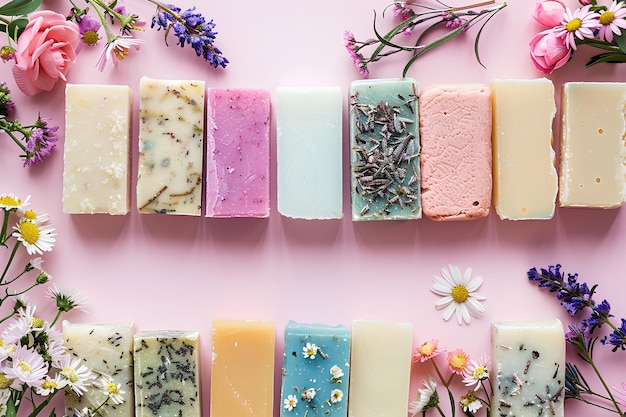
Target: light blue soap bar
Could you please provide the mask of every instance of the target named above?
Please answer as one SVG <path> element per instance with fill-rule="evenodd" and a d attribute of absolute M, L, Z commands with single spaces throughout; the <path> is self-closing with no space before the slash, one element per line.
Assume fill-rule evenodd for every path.
<path fill-rule="evenodd" d="M 286 327 L 284 337 L 284 356 L 280 412 L 280 417 L 324 417 L 329 416 L 346 417 L 348 408 L 349 370 L 351 337 L 349 327 L 318 324 L 303 324 L 290 321 Z"/>
<path fill-rule="evenodd" d="M 360 80 L 352 82 L 350 90 L 350 145 L 352 216 L 352 221 L 385 220 L 408 220 L 421 218 L 422 214 L 420 184 L 420 150 L 417 85 L 414 79 L 407 78 L 395 78 L 391 79 Z"/>

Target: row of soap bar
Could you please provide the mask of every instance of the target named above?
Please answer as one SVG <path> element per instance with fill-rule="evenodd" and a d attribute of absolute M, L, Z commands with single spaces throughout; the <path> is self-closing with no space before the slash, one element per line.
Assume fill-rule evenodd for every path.
<path fill-rule="evenodd" d="M 468 220 L 487 216 L 493 203 L 499 218 L 515 220 L 553 218 L 558 193 L 560 207 L 620 208 L 626 198 L 626 149 L 625 145 L 626 83 L 564 83 L 560 176 L 557 176 L 552 126 L 556 112 L 554 86 L 550 80 L 494 80 L 490 86 L 478 84 L 431 85 L 419 91 L 414 80 L 407 78 L 353 81 L 349 90 L 351 215 L 354 221 L 419 219 L 423 215 L 434 220 Z M 137 205 L 138 212 L 201 215 L 202 189 L 206 189 L 204 214 L 209 217 L 269 217 L 270 99 L 268 90 L 228 89 L 206 89 L 201 81 L 168 81 L 143 78 L 140 83 L 140 118 Z M 342 96 L 338 87 L 310 88 L 279 88 L 276 93 L 277 147 L 277 207 L 283 216 L 307 219 L 342 219 Z M 66 132 L 63 201 L 64 212 L 126 214 L 129 210 L 129 137 L 131 90 L 125 86 L 68 85 L 66 95 Z M 207 105 L 206 156 L 204 150 L 205 90 Z"/>
<path fill-rule="evenodd" d="M 408 407 L 413 345 L 413 324 L 357 320 L 350 327 L 290 322 L 285 326 L 280 401 L 280 417 L 405 417 Z M 200 417 L 202 413 L 202 390 L 198 331 L 142 331 L 134 333 L 132 324 L 116 325 L 75 324 L 64 321 L 63 326 L 64 343 L 69 352 L 95 371 L 111 376 L 121 385 L 125 400 L 121 405 L 105 405 L 109 417 Z M 494 322 L 492 330 L 492 380 L 495 391 L 492 403 L 500 415 L 544 415 L 563 416 L 565 356 L 565 341 L 562 324 L 556 319 L 514 322 Z M 275 340 L 275 324 L 268 321 L 214 320 L 212 330 L 212 351 L 210 397 L 210 417 L 253 416 L 270 417 L 274 416 Z M 80 397 L 67 391 L 65 400 L 66 416 L 101 402 L 103 393 L 92 389 Z"/>

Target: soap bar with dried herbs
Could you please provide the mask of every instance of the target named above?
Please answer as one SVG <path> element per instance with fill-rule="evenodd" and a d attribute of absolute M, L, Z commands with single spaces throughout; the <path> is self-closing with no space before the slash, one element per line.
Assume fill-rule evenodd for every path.
<path fill-rule="evenodd" d="M 402 220 L 419 219 L 422 215 L 420 188 L 419 134 L 417 96 L 417 86 L 415 80 L 408 78 L 396 79 L 360 80 L 352 82 L 350 90 L 350 144 L 352 215 L 352 221 L 385 220 Z"/>

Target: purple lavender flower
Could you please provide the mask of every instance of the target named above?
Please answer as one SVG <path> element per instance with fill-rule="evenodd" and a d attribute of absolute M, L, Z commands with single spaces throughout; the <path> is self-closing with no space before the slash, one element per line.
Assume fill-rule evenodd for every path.
<path fill-rule="evenodd" d="M 619 349 L 626 350 L 626 319 L 622 318 L 621 321 L 621 326 L 615 330 L 606 337 L 601 340 L 602 344 L 608 344 L 613 345 L 612 351 L 614 352 Z"/>
<path fill-rule="evenodd" d="M 578 274 L 568 274 L 566 282 L 564 279 L 564 274 L 560 272 L 561 265 L 558 264 L 547 269 L 542 268 L 539 273 L 535 267 L 528 271 L 527 276 L 531 281 L 539 282 L 538 286 L 541 288 L 548 288 L 550 292 L 557 292 L 557 296 L 563 306 L 571 316 L 574 316 L 586 307 L 593 308 L 595 307 L 592 297 L 595 287 L 590 290 L 587 284 L 577 282 Z"/>
<path fill-rule="evenodd" d="M 58 140 L 56 133 L 58 130 L 58 126 L 49 126 L 50 118 L 43 118 L 39 117 L 27 138 L 26 145 L 26 152 L 24 166 L 32 167 L 41 163 L 50 155 Z"/>

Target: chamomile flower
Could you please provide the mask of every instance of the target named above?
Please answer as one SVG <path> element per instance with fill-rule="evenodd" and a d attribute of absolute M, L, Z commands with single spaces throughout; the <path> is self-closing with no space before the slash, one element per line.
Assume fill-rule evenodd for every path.
<path fill-rule="evenodd" d="M 104 394 L 116 405 L 120 405 L 125 401 L 124 396 L 125 392 L 121 388 L 121 384 L 115 382 L 110 376 L 106 375 L 102 375 L 98 380 L 97 384 L 101 389 Z"/>
<path fill-rule="evenodd" d="M 61 370 L 60 374 L 62 378 L 71 389 L 73 391 L 79 396 L 80 396 L 86 392 L 88 387 L 92 384 L 94 376 L 92 372 L 87 367 L 81 363 L 81 359 L 77 358 L 71 359 L 68 355 L 62 364 Z"/>
<path fill-rule="evenodd" d="M 599 22 L 597 13 L 590 10 L 591 4 L 577 9 L 573 12 L 568 8 L 566 8 L 564 17 L 560 25 L 555 28 L 555 32 L 556 36 L 565 40 L 565 44 L 573 50 L 576 50 L 576 38 L 581 40 L 594 37 L 594 30 L 598 28 Z"/>
<path fill-rule="evenodd" d="M 47 396 L 52 394 L 64 388 L 66 384 L 66 382 L 62 380 L 60 376 L 56 375 L 53 379 L 49 376 L 46 376 L 41 386 L 36 389 L 37 394 L 43 396 Z"/>
<path fill-rule="evenodd" d="M 412 417 L 419 413 L 424 412 L 431 408 L 436 407 L 439 403 L 439 397 L 437 391 L 437 382 L 429 375 L 429 381 L 424 381 L 424 388 L 419 389 L 415 399 L 410 402 L 408 410 Z"/>
<path fill-rule="evenodd" d="M 0 209 L 7 211 L 20 211 L 24 209 L 29 203 L 30 195 L 23 201 L 19 198 L 13 194 L 9 193 L 0 194 Z"/>
<path fill-rule="evenodd" d="M 288 397 L 283 401 L 284 407 L 287 411 L 292 411 L 295 407 L 296 409 L 298 401 L 295 395 L 288 395 Z"/>
<path fill-rule="evenodd" d="M 623 2 L 618 2 L 614 0 L 607 9 L 599 12 L 599 21 L 600 25 L 598 33 L 598 37 L 610 43 L 613 41 L 614 35 L 621 36 L 621 29 L 626 29 L 626 4 Z"/>
<path fill-rule="evenodd" d="M 480 301 L 485 300 L 485 296 L 475 291 L 482 285 L 483 281 L 482 277 L 478 276 L 472 278 L 472 272 L 471 268 L 467 268 L 462 276 L 458 267 L 450 264 L 448 269 L 441 268 L 441 276 L 433 276 L 433 285 L 431 289 L 433 292 L 443 297 L 435 303 L 436 309 L 444 309 L 443 320 L 448 321 L 454 313 L 459 325 L 471 323 L 471 317 L 479 317 L 486 310 Z"/>
<path fill-rule="evenodd" d="M 315 389 L 314 388 L 310 388 L 305 390 L 304 390 L 301 396 L 302 396 L 302 399 L 309 402 L 313 400 L 315 397 L 317 393 Z"/>
<path fill-rule="evenodd" d="M 338 380 L 345 375 L 343 371 L 339 366 L 335 365 L 330 368 L 330 373 L 332 377 L 333 380 Z"/>
<path fill-rule="evenodd" d="M 303 355 L 305 359 L 311 359 L 311 360 L 315 359 L 317 352 L 318 354 L 318 349 L 319 349 L 315 343 L 313 343 L 307 342 L 305 346 L 303 348 Z"/>
<path fill-rule="evenodd" d="M 86 298 L 79 293 L 75 290 L 62 287 L 58 287 L 54 284 L 52 284 L 47 293 L 47 297 L 48 296 L 56 301 L 56 305 L 59 310 L 63 312 L 68 312 L 74 309 L 79 308 L 83 311 L 82 306 L 86 303 Z"/>
<path fill-rule="evenodd" d="M 8 379 L 14 379 L 12 387 L 18 389 L 24 384 L 36 388 L 41 386 L 47 374 L 48 370 L 46 364 L 41 355 L 25 346 L 17 346 L 16 350 L 11 356 L 12 360 L 3 367 L 2 371 Z"/>
<path fill-rule="evenodd" d="M 433 358 L 444 351 L 443 349 L 439 348 L 439 341 L 436 339 L 431 339 L 430 341 L 426 341 L 416 348 L 413 354 L 413 361 L 422 363 L 427 361 Z"/>
<path fill-rule="evenodd" d="M 344 394 L 342 390 L 338 389 L 333 389 L 330 394 L 330 400 L 332 404 L 337 403 L 342 401 Z"/>
<path fill-rule="evenodd" d="M 482 402 L 479 400 L 474 392 L 470 392 L 461 397 L 459 404 L 465 413 L 469 412 L 472 415 L 476 413 L 482 406 Z"/>
<path fill-rule="evenodd" d="M 29 255 L 32 255 L 36 253 L 41 255 L 44 252 L 51 251 L 55 242 L 55 229 L 53 225 L 46 225 L 38 224 L 38 221 L 23 217 L 14 228 L 15 232 L 13 234 L 26 248 Z"/>
<path fill-rule="evenodd" d="M 447 358 L 448 366 L 451 372 L 455 374 L 462 375 L 466 373 L 470 360 L 470 356 L 463 350 L 459 348 L 455 350 L 448 353 Z"/>
<path fill-rule="evenodd" d="M 481 381 L 485 380 L 489 377 L 488 364 L 488 360 L 484 355 L 479 362 L 472 359 L 471 358 L 469 362 L 464 373 L 463 383 L 467 386 L 470 387 L 474 386 L 474 391 L 479 390 L 481 385 Z"/>

